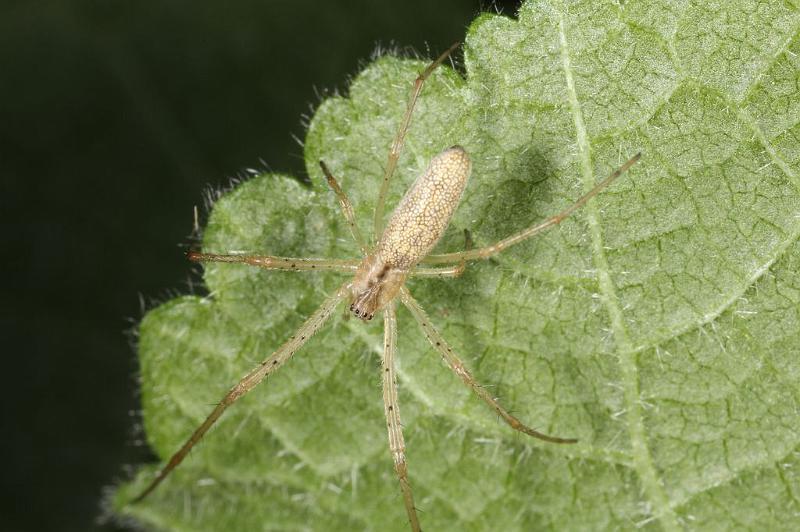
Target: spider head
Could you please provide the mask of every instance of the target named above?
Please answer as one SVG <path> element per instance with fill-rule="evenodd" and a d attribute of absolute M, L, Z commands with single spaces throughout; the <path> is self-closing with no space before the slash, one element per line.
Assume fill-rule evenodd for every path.
<path fill-rule="evenodd" d="M 373 293 L 363 293 L 352 302 L 349 308 L 357 317 L 365 321 L 369 321 L 374 317 L 374 313 L 377 308 L 377 299 Z"/>
<path fill-rule="evenodd" d="M 371 320 L 376 312 L 380 310 L 396 296 L 407 276 L 406 271 L 396 269 L 375 256 L 370 256 L 365 258 L 358 270 L 351 286 L 351 290 L 353 298 L 350 309 L 357 317 L 365 321 Z"/>

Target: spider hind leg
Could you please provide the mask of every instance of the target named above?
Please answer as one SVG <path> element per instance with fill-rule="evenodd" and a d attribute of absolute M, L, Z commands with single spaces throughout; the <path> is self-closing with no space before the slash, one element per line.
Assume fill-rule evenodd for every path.
<path fill-rule="evenodd" d="M 405 454 L 405 446 L 399 410 L 397 387 L 394 360 L 396 350 L 397 330 L 394 301 L 384 309 L 384 355 L 382 363 L 383 396 L 388 433 L 389 445 L 404 501 L 408 518 L 413 532 L 417 532 L 421 530 L 416 510 L 411 486 L 408 476 L 408 469 Z"/>
<path fill-rule="evenodd" d="M 473 376 L 436 328 L 433 327 L 426 313 L 411 295 L 405 286 L 400 293 L 401 300 L 421 327 L 426 337 L 435 350 L 439 353 L 450 368 L 477 396 L 485 402 L 513 429 L 533 437 L 547 442 L 564 444 L 578 442 L 573 438 L 563 438 L 548 435 L 529 427 L 507 411 Z"/>

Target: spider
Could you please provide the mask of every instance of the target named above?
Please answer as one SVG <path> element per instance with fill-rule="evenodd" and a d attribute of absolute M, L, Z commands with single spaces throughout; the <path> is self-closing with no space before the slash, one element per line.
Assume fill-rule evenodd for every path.
<path fill-rule="evenodd" d="M 409 276 L 459 277 L 465 269 L 468 261 L 487 259 L 537 234 L 557 225 L 580 208 L 640 159 L 639 152 L 570 206 L 550 218 L 488 246 L 472 249 L 468 231 L 465 251 L 435 255 L 429 255 L 445 230 L 460 200 L 471 170 L 470 157 L 461 146 L 452 146 L 434 157 L 399 203 L 385 227 L 383 223 L 385 198 L 400 155 L 416 103 L 427 78 L 461 43 L 455 43 L 422 71 L 416 79 L 403 117 L 390 150 L 374 213 L 374 247 L 370 247 L 356 224 L 350 200 L 324 162 L 319 163 L 326 180 L 336 196 L 352 236 L 364 257 L 360 259 L 326 259 L 190 252 L 187 257 L 194 262 L 242 263 L 271 270 L 311 271 L 323 270 L 355 275 L 324 301 L 288 340 L 231 388 L 209 415 L 133 502 L 139 502 L 155 489 L 182 461 L 192 448 L 230 406 L 290 359 L 324 324 L 343 300 L 350 300 L 349 310 L 361 320 L 371 321 L 376 313 L 382 313 L 384 325 L 384 353 L 381 365 L 384 409 L 388 430 L 389 447 L 412 531 L 421 531 L 409 478 L 399 409 L 395 365 L 397 331 L 395 308 L 397 298 L 407 308 L 432 346 L 455 374 L 485 402 L 513 429 L 544 441 L 561 444 L 576 443 L 576 439 L 551 436 L 532 429 L 511 414 L 475 379 L 459 357 L 430 321 L 426 313 L 404 285 Z"/>

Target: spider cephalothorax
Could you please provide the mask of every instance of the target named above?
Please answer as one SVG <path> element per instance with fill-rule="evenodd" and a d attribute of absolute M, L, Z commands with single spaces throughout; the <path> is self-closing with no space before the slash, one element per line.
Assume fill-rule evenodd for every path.
<path fill-rule="evenodd" d="M 353 300 L 349 308 L 357 317 L 368 322 L 374 317 L 374 313 L 384 308 L 387 303 L 395 298 L 408 276 L 409 271 L 396 268 L 382 260 L 376 255 L 369 255 L 362 262 L 358 269 L 355 277 L 351 284 L 351 291 Z"/>

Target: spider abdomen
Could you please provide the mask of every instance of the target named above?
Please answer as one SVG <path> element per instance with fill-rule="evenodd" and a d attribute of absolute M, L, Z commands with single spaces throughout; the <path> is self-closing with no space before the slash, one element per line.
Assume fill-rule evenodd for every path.
<path fill-rule="evenodd" d="M 471 170 L 470 158 L 461 146 L 453 146 L 434 157 L 425 171 L 417 179 L 401 201 L 393 213 L 377 247 L 377 255 L 384 262 L 399 270 L 410 270 L 432 250 L 444 232 L 460 200 Z"/>

